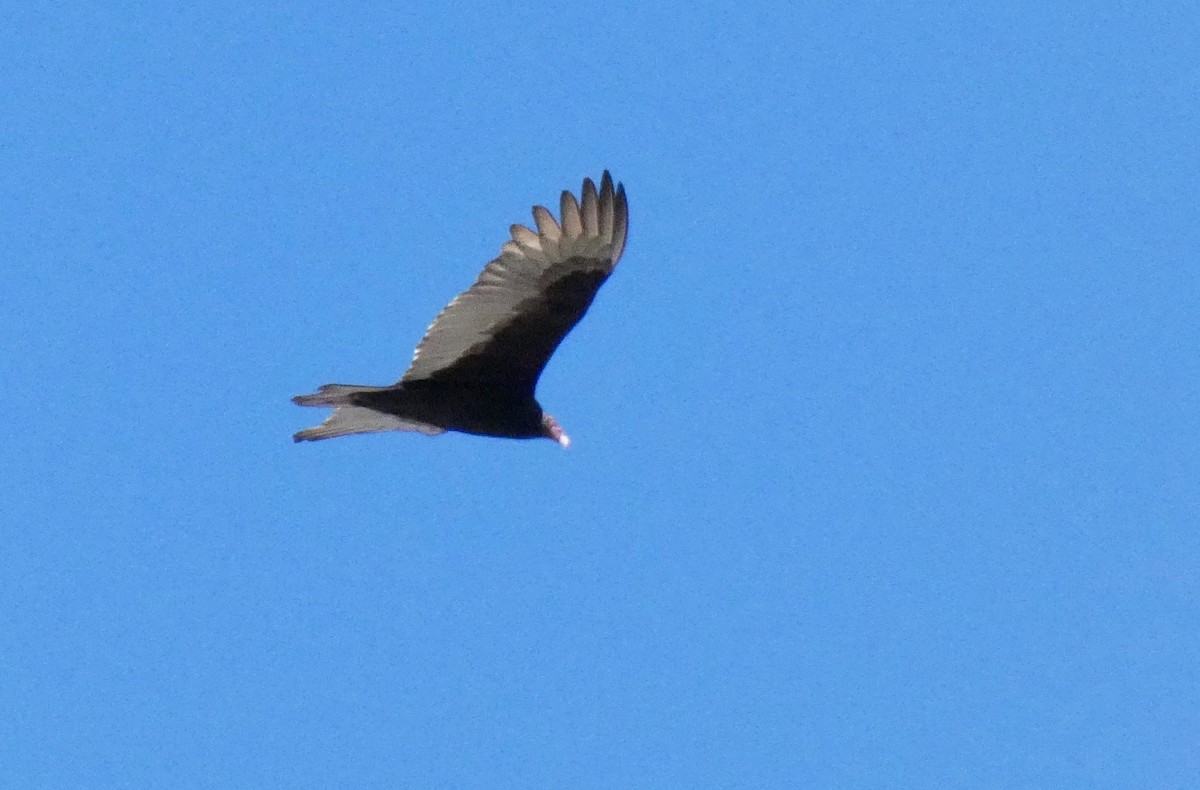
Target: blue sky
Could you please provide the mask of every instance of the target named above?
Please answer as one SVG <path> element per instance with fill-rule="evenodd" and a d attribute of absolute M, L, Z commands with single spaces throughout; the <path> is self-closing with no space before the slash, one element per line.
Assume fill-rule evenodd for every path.
<path fill-rule="evenodd" d="M 29 788 L 499 787 L 1182 788 L 1200 785 L 1200 441 L 1197 303 L 1200 298 L 1200 14 L 1187 3 L 991 4 L 495 4 L 454 11 L 453 4 L 6 5 L 0 30 L 1 402 L 8 426 L 0 449 L 0 786 Z M 575 444 L 391 434 L 293 446 L 290 435 L 320 416 L 288 400 L 327 381 L 386 384 L 399 377 L 428 321 L 496 253 L 509 225 L 606 167 L 628 188 L 632 226 L 625 259 L 543 376 L 538 395 Z"/>

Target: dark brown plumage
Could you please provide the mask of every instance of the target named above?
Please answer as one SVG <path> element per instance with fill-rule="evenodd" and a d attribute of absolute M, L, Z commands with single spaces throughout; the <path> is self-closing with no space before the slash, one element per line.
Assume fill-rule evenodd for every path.
<path fill-rule="evenodd" d="M 318 392 L 293 398 L 298 405 L 335 407 L 332 415 L 321 425 L 295 433 L 294 441 L 317 440 L 351 434 L 397 430 L 436 434 L 449 431 L 510 438 L 552 438 L 567 447 L 569 440 L 553 418 L 542 410 L 534 395 L 537 382 L 547 362 L 568 332 L 580 321 L 623 252 L 628 232 L 628 209 L 623 184 L 615 186 L 605 170 L 598 192 L 591 179 L 584 179 L 581 201 L 565 190 L 560 200 L 561 226 L 546 207 L 533 207 L 536 230 L 515 224 L 510 229 L 512 239 L 503 244 L 500 256 L 488 263 L 474 284 L 447 305 L 427 330 L 407 371 L 396 384 L 384 387 L 333 384 L 322 386 Z"/>

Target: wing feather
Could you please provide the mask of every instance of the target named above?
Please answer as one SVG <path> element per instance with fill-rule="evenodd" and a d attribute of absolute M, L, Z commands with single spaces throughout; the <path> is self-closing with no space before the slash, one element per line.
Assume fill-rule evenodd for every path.
<path fill-rule="evenodd" d="M 613 186 L 611 178 L 606 171 L 605 176 L 602 180 L 601 191 L 599 197 L 599 237 L 601 242 L 607 244 L 612 242 L 614 226 L 614 207 Z"/>
<path fill-rule="evenodd" d="M 556 240 L 562 235 L 560 227 L 549 210 L 542 206 L 538 205 L 533 207 L 532 211 L 539 234 L 548 238 Z"/>
<path fill-rule="evenodd" d="M 628 208 L 623 185 L 614 188 L 610 174 L 605 171 L 599 193 L 590 178 L 584 181 L 582 208 L 571 193 L 564 192 L 560 203 L 562 225 L 542 205 L 532 209 L 537 231 L 517 224 L 510 229 L 512 239 L 502 244 L 500 256 L 487 264 L 473 285 L 449 303 L 429 327 L 402 382 L 422 380 L 448 381 L 532 394 L 543 368 L 563 338 L 579 322 L 622 254 L 628 227 Z"/>
<path fill-rule="evenodd" d="M 585 178 L 582 191 L 582 205 L 581 209 L 584 232 L 587 237 L 599 238 L 599 210 L 596 190 L 594 182 L 589 178 Z"/>
<path fill-rule="evenodd" d="M 573 194 L 568 191 L 562 191 L 560 203 L 560 211 L 562 219 L 562 228 L 565 235 L 569 238 L 578 238 L 583 236 L 584 232 L 579 204 Z"/>
<path fill-rule="evenodd" d="M 510 232 L 514 241 L 521 247 L 530 250 L 541 252 L 542 248 L 540 237 L 537 233 L 524 226 L 515 224 L 510 227 Z"/>
<path fill-rule="evenodd" d="M 611 242 L 612 247 L 610 253 L 614 260 L 619 260 L 623 252 L 626 242 L 628 230 L 628 214 L 623 186 L 618 186 L 615 202 L 621 209 L 614 212 L 614 227 Z"/>

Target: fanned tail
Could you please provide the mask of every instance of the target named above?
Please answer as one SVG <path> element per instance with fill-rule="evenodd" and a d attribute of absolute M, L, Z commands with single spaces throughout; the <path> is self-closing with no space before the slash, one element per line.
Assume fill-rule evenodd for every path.
<path fill-rule="evenodd" d="M 396 431 L 414 431 L 429 435 L 441 434 L 445 429 L 379 411 L 356 403 L 355 396 L 362 393 L 378 392 L 389 388 L 357 385 L 328 384 L 319 388 L 318 392 L 294 397 L 292 401 L 297 405 L 319 407 L 334 407 L 334 412 L 320 425 L 297 432 L 293 437 L 295 442 L 319 440 L 354 434 Z"/>

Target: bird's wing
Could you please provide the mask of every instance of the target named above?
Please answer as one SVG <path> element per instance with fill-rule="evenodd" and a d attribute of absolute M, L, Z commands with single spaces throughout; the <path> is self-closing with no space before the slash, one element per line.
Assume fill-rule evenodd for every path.
<path fill-rule="evenodd" d="M 544 366 L 567 333 L 585 314 L 600 286 L 608 277 L 624 250 L 628 227 L 628 208 L 623 185 L 614 186 L 610 174 L 605 170 L 598 193 L 591 179 L 584 180 L 581 203 L 568 191 L 561 194 L 561 226 L 544 206 L 533 207 L 536 231 L 518 224 L 511 227 L 512 239 L 503 244 L 500 256 L 488 263 L 475 283 L 448 304 L 429 327 L 401 381 L 429 380 L 488 387 L 531 395 Z"/>

